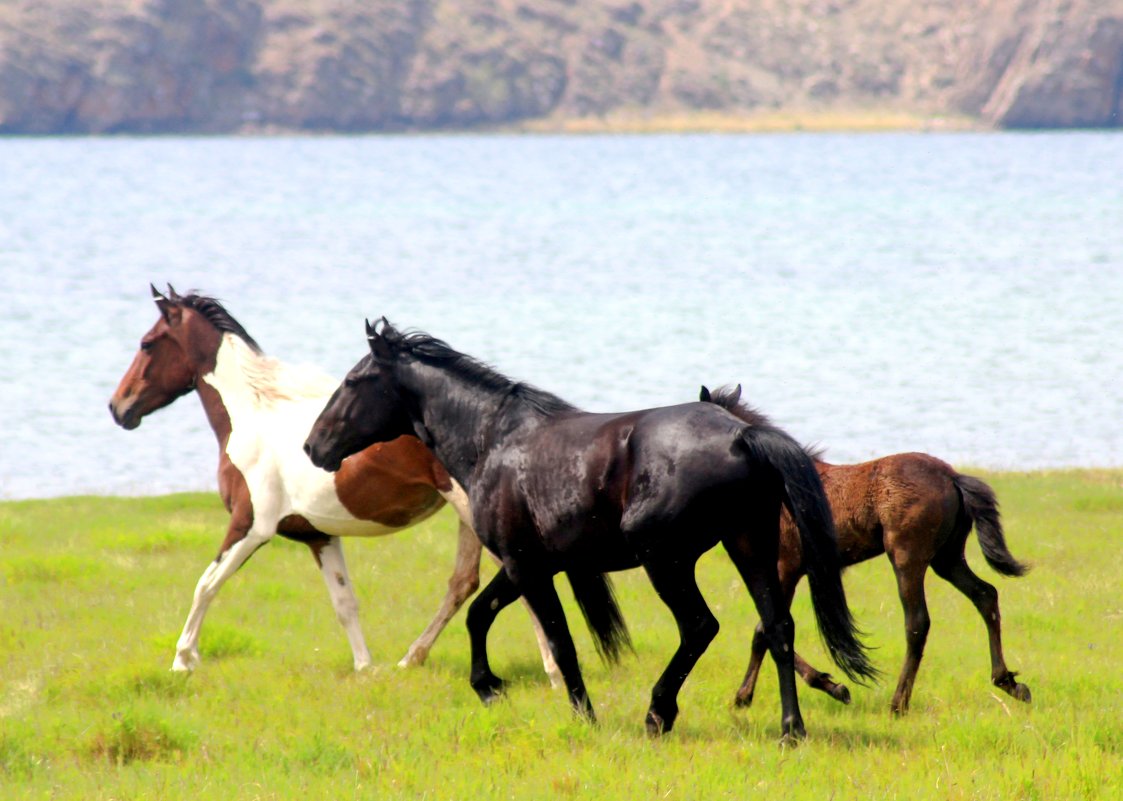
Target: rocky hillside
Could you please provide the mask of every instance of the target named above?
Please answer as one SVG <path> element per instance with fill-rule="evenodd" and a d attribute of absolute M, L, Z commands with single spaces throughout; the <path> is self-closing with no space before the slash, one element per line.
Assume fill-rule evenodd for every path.
<path fill-rule="evenodd" d="M 875 109 L 923 116 L 962 115 L 999 127 L 1121 126 L 1123 118 L 1123 0 L 626 0 L 0 0 L 0 133 L 214 131 L 257 129 L 343 130 L 348 131 L 449 128 L 633 114 L 686 115 L 700 112 L 741 115 L 787 110 L 850 112 Z"/>

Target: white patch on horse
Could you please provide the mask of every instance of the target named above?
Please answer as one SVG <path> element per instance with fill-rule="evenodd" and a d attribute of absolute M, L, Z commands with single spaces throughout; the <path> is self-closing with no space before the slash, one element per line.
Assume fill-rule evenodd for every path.
<path fill-rule="evenodd" d="M 316 370 L 297 371 L 276 360 L 256 353 L 238 337 L 227 333 L 217 353 L 214 371 L 201 378 L 219 392 L 232 426 L 225 452 L 246 480 L 254 510 L 254 528 L 272 534 L 279 520 L 290 514 L 299 514 L 320 531 L 334 536 L 381 536 L 401 529 L 355 518 L 338 499 L 333 475 L 313 465 L 303 451 L 303 441 L 338 382 Z"/>

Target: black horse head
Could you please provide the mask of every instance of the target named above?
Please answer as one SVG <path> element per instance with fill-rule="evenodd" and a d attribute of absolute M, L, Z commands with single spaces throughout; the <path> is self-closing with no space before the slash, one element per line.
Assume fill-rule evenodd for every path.
<path fill-rule="evenodd" d="M 383 332 L 378 333 L 368 320 L 366 327 L 372 353 L 362 358 L 349 372 L 331 397 L 314 424 L 303 448 L 315 465 L 333 472 L 339 469 L 343 459 L 375 443 L 388 441 L 415 432 L 401 397 L 393 369 L 394 345 L 400 344 L 401 336 L 383 317 Z"/>

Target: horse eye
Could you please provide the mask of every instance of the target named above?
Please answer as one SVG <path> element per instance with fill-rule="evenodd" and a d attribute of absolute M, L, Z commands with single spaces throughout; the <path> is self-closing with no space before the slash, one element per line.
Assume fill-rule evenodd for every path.
<path fill-rule="evenodd" d="M 154 342 L 145 340 L 140 343 L 140 349 L 146 352 L 151 351 L 154 346 Z"/>

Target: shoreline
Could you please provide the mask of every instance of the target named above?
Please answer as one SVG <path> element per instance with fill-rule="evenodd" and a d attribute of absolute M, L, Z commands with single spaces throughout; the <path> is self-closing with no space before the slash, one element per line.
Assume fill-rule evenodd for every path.
<path fill-rule="evenodd" d="M 1080 477 L 1096 483 L 1114 484 L 1123 490 L 1123 466 L 1046 467 L 1022 469 L 995 469 L 971 465 L 952 464 L 959 473 L 990 478 L 1039 478 Z M 48 496 L 0 498 L 0 507 L 22 504 L 81 501 L 153 501 L 162 499 L 213 496 L 219 491 L 215 488 L 205 489 L 179 489 L 140 494 L 96 493 L 83 492 Z"/>
<path fill-rule="evenodd" d="M 887 109 L 824 110 L 778 109 L 759 112 L 652 112 L 640 110 L 616 112 L 601 116 L 571 117 L 554 116 L 474 126 L 413 128 L 392 126 L 359 130 L 302 128 L 270 124 L 248 124 L 226 130 L 121 130 L 112 132 L 52 131 L 33 133 L 9 131 L 0 133 L 0 139 L 155 138 L 284 137 L 447 136 L 498 135 L 694 135 L 816 133 L 829 134 L 862 133 L 974 133 L 1037 132 L 1031 129 L 1013 129 L 999 128 L 967 115 L 927 114 Z M 1065 131 L 1090 130 L 1078 128 L 1047 129 Z"/>

